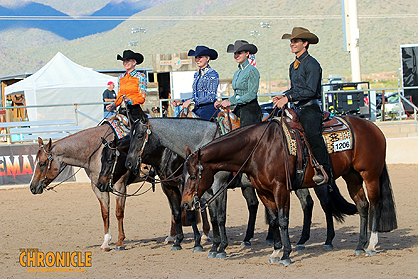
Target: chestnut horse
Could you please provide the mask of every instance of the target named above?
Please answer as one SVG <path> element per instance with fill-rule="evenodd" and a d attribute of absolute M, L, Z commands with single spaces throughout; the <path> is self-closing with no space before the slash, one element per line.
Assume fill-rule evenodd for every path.
<path fill-rule="evenodd" d="M 185 159 L 186 157 L 185 146 L 190 146 L 195 150 L 211 141 L 214 137 L 219 135 L 219 127 L 216 123 L 200 119 L 184 118 L 150 118 L 147 124 L 139 122 L 132 127 L 131 134 L 131 140 L 129 152 L 126 162 L 127 167 L 132 170 L 137 169 L 140 165 L 140 160 L 142 156 L 150 156 L 158 146 L 162 146 L 173 151 Z M 226 233 L 226 215 L 227 191 L 224 191 L 209 207 L 213 233 L 213 245 L 209 253 L 208 257 L 226 258 L 225 248 L 229 245 Z M 333 224 L 333 215 L 338 221 L 342 221 L 345 214 L 352 214 L 356 213 L 356 209 L 354 205 L 350 204 L 343 199 L 337 190 L 333 191 L 333 195 L 337 196 L 342 199 L 337 206 L 331 203 L 326 187 L 317 187 L 315 192 L 320 200 L 322 208 L 326 214 L 327 224 L 327 235 L 324 249 L 332 248 L 332 241 L 335 235 Z M 254 233 L 255 222 L 259 203 L 253 186 L 249 183 L 247 177 L 244 175 L 233 181 L 232 187 L 241 187 L 242 192 L 247 201 L 247 205 L 249 213 L 249 218 L 246 233 L 242 245 L 249 245 Z M 310 236 L 310 228 L 313 206 L 313 202 L 308 189 L 302 189 L 295 192 L 301 203 L 304 214 L 304 221 L 302 235 L 298 243 L 297 249 L 304 249 L 304 245 Z M 215 193 L 224 183 L 229 181 L 231 174 L 228 172 L 219 172 L 209 192 Z"/>
<path fill-rule="evenodd" d="M 29 185 L 30 189 L 33 194 L 41 194 L 46 187 L 55 179 L 65 166 L 69 165 L 84 168 L 91 181 L 91 186 L 99 201 L 104 225 L 104 241 L 100 249 L 106 251 L 110 250 L 109 244 L 111 237 L 109 226 L 109 219 L 110 201 L 108 192 L 100 192 L 96 185 L 99 176 L 101 165 L 101 151 L 103 147 L 101 139 L 102 137 L 109 141 L 114 139 L 114 134 L 108 125 L 102 125 L 81 131 L 52 143 L 50 139 L 47 144 L 44 144 L 41 138 L 38 138 L 39 146 L 35 161 L 35 165 L 33 175 Z M 124 249 L 123 241 L 125 237 L 123 226 L 124 210 L 126 197 L 122 196 L 116 196 L 116 215 L 118 222 L 119 234 L 116 246 L 116 250 L 120 250 Z M 126 193 L 126 185 L 131 182 L 132 177 L 128 171 L 115 183 L 114 188 L 121 193 Z"/>
<path fill-rule="evenodd" d="M 277 120 L 249 125 L 233 131 L 219 138 L 200 148 L 193 153 L 187 148 L 188 159 L 184 168 L 185 182 L 182 200 L 182 205 L 188 209 L 196 207 L 199 197 L 211 187 L 215 174 L 219 171 L 243 172 L 248 175 L 261 200 L 268 210 L 270 217 L 270 224 L 273 228 L 274 250 L 268 262 L 275 262 L 280 261 L 280 265 L 289 265 L 291 261 L 289 256 L 292 250 L 288 233 L 290 202 L 290 191 L 286 185 L 289 177 L 285 174 L 289 173 L 292 182 L 295 175 L 297 161 L 295 156 L 287 155 L 287 148 L 284 143 L 282 126 Z M 355 255 L 365 253 L 373 256 L 376 252 L 375 247 L 378 241 L 378 232 L 386 232 L 397 228 L 394 199 L 385 161 L 386 149 L 385 137 L 378 127 L 368 120 L 347 116 L 343 117 L 353 129 L 354 145 L 352 149 L 330 154 L 334 178 L 342 177 L 346 182 L 349 193 L 356 205 L 360 216 L 360 235 Z M 317 187 L 312 178 L 314 171 L 312 166 L 308 164 L 301 188 Z M 368 224 L 371 230 L 371 236 L 366 250 L 368 231 Z M 283 240 L 283 254 L 280 260 L 279 253 L 282 246 L 281 240 Z"/>

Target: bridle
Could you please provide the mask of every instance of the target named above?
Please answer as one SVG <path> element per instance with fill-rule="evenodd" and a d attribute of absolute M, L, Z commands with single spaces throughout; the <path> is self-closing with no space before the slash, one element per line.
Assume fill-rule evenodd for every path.
<path fill-rule="evenodd" d="M 139 163 L 142 164 L 142 155 L 144 152 L 145 147 L 147 143 L 152 132 L 151 131 L 149 121 L 147 121 L 146 124 L 142 124 L 140 121 L 140 124 L 146 126 L 147 129 L 145 134 L 145 138 L 140 151 L 139 154 Z"/>
<path fill-rule="evenodd" d="M 51 168 L 52 162 L 54 160 L 51 152 L 47 152 L 43 143 L 42 146 L 39 147 L 39 149 L 42 149 L 45 154 L 48 155 L 47 162 L 47 170 L 43 179 L 41 182 L 42 187 L 45 188 L 47 187 L 47 183 L 46 182 L 48 178 L 47 177 L 48 173 Z"/>
<path fill-rule="evenodd" d="M 256 144 L 246 159 L 230 181 L 226 183 L 220 188 L 218 190 L 211 198 L 207 200 L 202 208 L 200 204 L 200 199 L 198 196 L 198 190 L 201 178 L 202 178 L 202 173 L 204 169 L 201 163 L 201 148 L 204 147 L 199 148 L 197 152 L 198 158 L 198 179 L 195 191 L 192 198 L 192 209 L 196 208 L 204 211 L 208 205 L 212 203 L 217 197 L 223 193 L 234 180 L 242 170 L 247 163 L 250 158 L 254 153 L 259 144 L 264 136 L 268 128 L 273 121 L 270 120 Z M 190 154 L 186 160 L 187 163 L 188 161 L 190 157 L 196 154 L 196 152 Z M 271 112 L 270 116 L 274 114 L 277 108 L 277 107 Z M 282 117 L 281 121 L 283 121 L 283 112 L 281 117 Z M 187 164 L 186 165 L 186 171 L 187 169 Z M 282 130 L 282 126 L 281 127 Z"/>

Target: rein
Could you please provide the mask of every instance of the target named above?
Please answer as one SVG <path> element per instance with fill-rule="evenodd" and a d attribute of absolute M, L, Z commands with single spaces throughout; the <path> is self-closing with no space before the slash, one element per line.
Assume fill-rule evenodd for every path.
<path fill-rule="evenodd" d="M 247 163 L 250 158 L 254 153 L 259 144 L 264 136 L 269 126 L 271 125 L 272 121 L 269 121 L 261 136 L 256 144 L 244 162 L 239 169 L 234 175 L 232 179 L 226 184 L 225 184 L 220 188 L 218 190 L 204 205 L 204 206 L 199 209 L 203 211 L 219 196 L 223 193 L 238 175 L 242 170 Z M 198 176 L 198 182 L 196 188 L 196 190 L 193 196 L 194 204 L 196 208 L 200 208 L 200 202 L 198 199 L 197 193 L 201 178 L 203 170 L 203 166 L 202 166 L 200 161 L 201 157 L 200 153 L 202 148 L 198 148 L 198 167 L 199 171 Z M 277 108 L 276 106 L 270 115 L 274 114 Z M 195 154 L 194 152 L 193 154 L 189 155 L 189 157 Z"/>

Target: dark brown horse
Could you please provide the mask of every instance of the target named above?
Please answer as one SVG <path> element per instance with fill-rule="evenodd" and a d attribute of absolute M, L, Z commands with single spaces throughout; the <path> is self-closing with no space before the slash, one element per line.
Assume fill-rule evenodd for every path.
<path fill-rule="evenodd" d="M 189 209 L 196 206 L 195 202 L 212 184 L 214 175 L 219 171 L 241 171 L 248 175 L 260 198 L 268 210 L 271 219 L 270 224 L 273 228 L 274 244 L 274 250 L 269 259 L 270 263 L 280 261 L 280 265 L 289 265 L 291 261 L 289 256 L 292 250 L 288 233 L 290 201 L 290 191 L 287 187 L 287 165 L 292 181 L 295 175 L 296 156 L 286 156 L 287 148 L 284 144 L 282 126 L 276 121 L 271 121 L 243 127 L 216 139 L 193 153 L 188 149 L 187 165 L 184 169 L 186 182 L 183 193 L 182 205 Z M 378 241 L 378 232 L 386 232 L 397 228 L 395 208 L 391 186 L 385 163 L 386 145 L 385 137 L 378 127 L 371 122 L 364 119 L 348 116 L 344 118 L 352 128 L 354 140 L 354 145 L 352 149 L 330 154 L 332 163 L 333 175 L 335 179 L 341 176 L 346 182 L 349 193 L 356 205 L 360 215 L 360 234 L 359 241 L 355 254 L 366 253 L 371 256 L 376 253 L 375 247 Z M 312 180 L 314 170 L 309 163 L 301 188 L 317 187 Z M 282 246 L 281 237 L 284 245 L 282 259 L 278 256 Z M 367 249 L 366 249 L 369 224 L 371 233 Z"/>

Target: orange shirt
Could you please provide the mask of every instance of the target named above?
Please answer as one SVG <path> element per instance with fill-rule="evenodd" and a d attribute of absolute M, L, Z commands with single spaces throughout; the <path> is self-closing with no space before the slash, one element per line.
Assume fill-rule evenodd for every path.
<path fill-rule="evenodd" d="M 116 106 L 120 105 L 122 98 L 119 96 L 126 95 L 128 99 L 132 100 L 133 105 L 141 104 L 145 102 L 147 86 L 147 80 L 145 74 L 140 72 L 135 69 L 135 70 L 130 73 L 125 73 L 120 76 L 118 82 L 118 95 L 116 103 Z"/>

